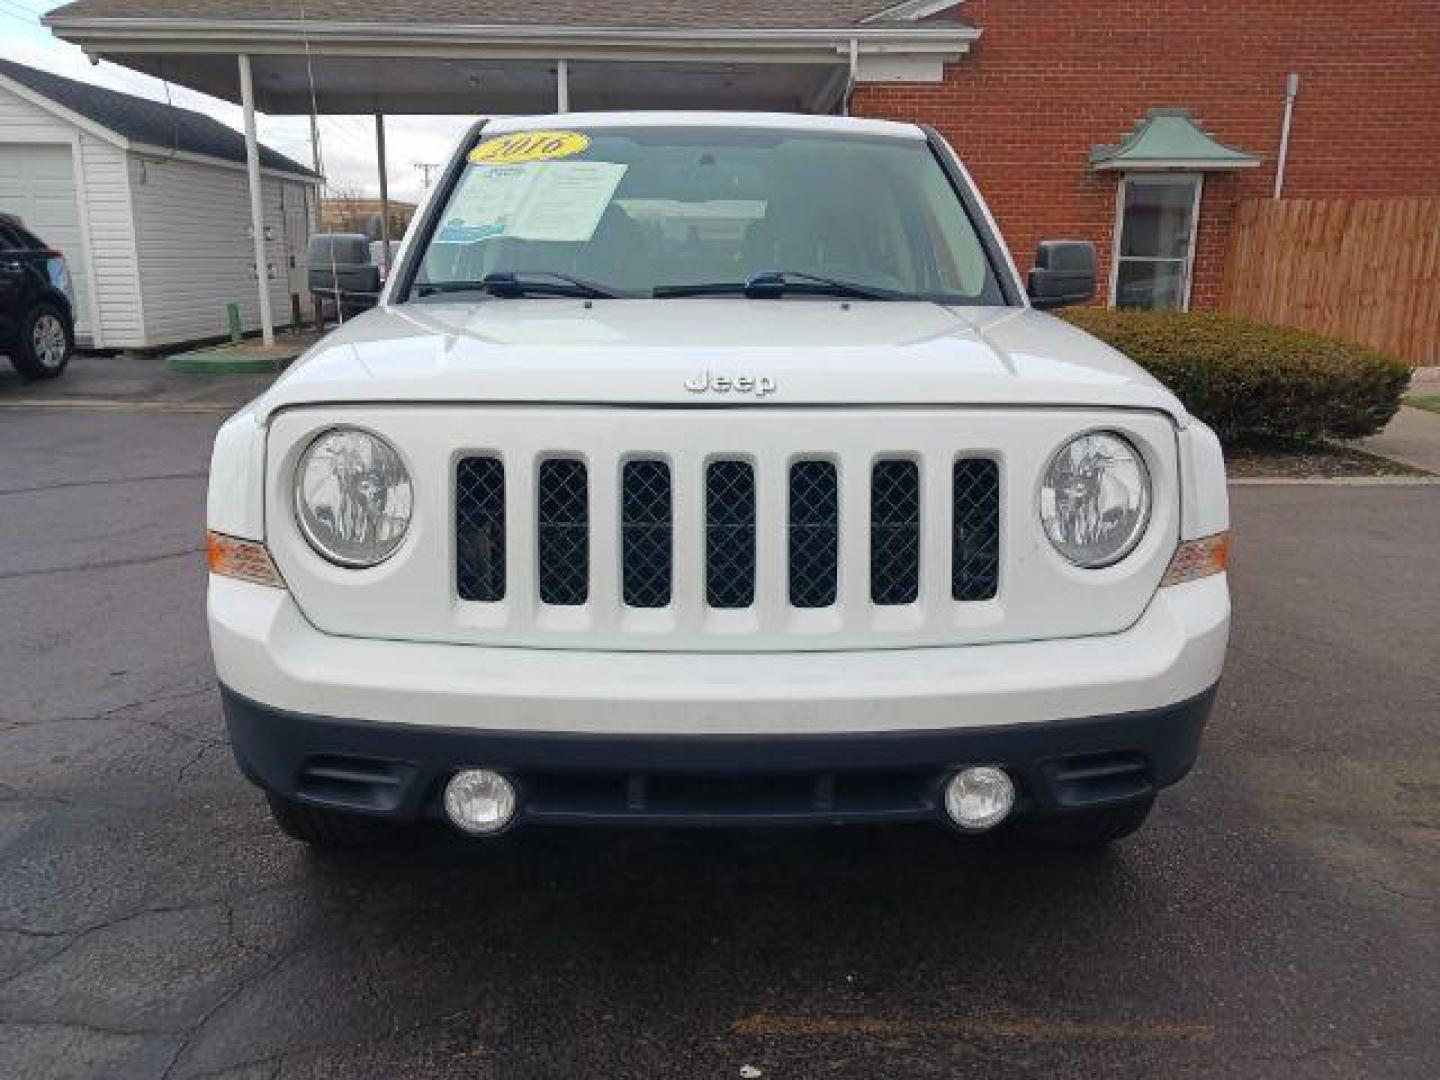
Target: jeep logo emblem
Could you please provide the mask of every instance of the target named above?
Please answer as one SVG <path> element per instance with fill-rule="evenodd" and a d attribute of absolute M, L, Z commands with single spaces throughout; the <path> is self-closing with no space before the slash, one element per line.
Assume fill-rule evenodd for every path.
<path fill-rule="evenodd" d="M 687 390 L 697 394 L 706 392 L 752 394 L 761 399 L 777 390 L 775 379 L 767 376 L 756 376 L 747 374 L 731 375 L 702 371 L 686 381 L 684 385 Z"/>

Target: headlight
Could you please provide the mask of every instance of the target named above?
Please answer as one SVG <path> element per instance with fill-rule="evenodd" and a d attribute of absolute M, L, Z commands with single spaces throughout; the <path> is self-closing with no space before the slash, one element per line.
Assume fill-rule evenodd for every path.
<path fill-rule="evenodd" d="M 344 567 L 361 568 L 375 566 L 391 556 L 401 543 L 410 523 L 413 504 L 411 481 L 399 455 L 390 444 L 375 434 L 353 428 L 333 428 L 316 437 L 302 455 L 295 472 L 295 501 L 297 521 L 308 542 L 321 556 Z"/>
<path fill-rule="evenodd" d="M 1148 471 L 1139 452 L 1123 437 L 1109 432 L 1091 432 L 1072 439 L 1052 457 L 1045 474 L 1040 501 L 1040 518 L 1051 544 L 1069 561 L 1084 568 L 1099 568 L 1115 564 L 1137 546 L 1148 524 L 1151 504 L 1151 486 Z"/>

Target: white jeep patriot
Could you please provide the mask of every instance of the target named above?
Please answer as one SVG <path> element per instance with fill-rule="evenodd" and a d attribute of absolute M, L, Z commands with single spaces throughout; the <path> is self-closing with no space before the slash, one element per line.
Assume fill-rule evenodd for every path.
<path fill-rule="evenodd" d="M 1093 296 L 1094 246 L 1044 242 L 1024 284 L 959 159 L 934 131 L 899 123 L 788 115 L 631 113 L 517 118 L 481 123 L 468 134 L 411 229 L 378 306 L 334 332 L 218 432 L 209 487 L 209 624 L 233 751 L 287 833 L 318 845 L 370 842 L 428 818 L 483 836 L 523 824 L 798 824 L 935 821 L 972 833 L 1015 822 L 1060 841 L 1100 845 L 1137 829 L 1159 791 L 1191 768 L 1226 648 L 1228 505 L 1218 440 L 1156 381 L 1107 346 L 1039 310 Z"/>

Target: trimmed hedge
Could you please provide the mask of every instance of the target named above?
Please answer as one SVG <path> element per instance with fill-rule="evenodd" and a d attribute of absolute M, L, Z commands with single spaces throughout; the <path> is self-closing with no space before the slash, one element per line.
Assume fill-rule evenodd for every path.
<path fill-rule="evenodd" d="M 1173 391 L 1190 411 L 1211 426 L 1227 445 L 1362 437 L 1380 430 L 1396 412 L 1411 373 L 1405 361 L 1370 348 L 1292 328 L 1262 324 L 1222 314 L 1125 311 L 1078 307 L 1064 312 L 1063 318 L 1121 351 Z"/>

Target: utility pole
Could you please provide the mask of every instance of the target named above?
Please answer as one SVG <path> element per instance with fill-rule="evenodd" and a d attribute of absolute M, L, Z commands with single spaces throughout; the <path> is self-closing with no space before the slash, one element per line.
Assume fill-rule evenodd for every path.
<path fill-rule="evenodd" d="M 435 163 L 424 163 L 416 162 L 413 166 L 422 172 L 424 189 L 428 190 L 430 186 L 432 173 L 439 170 L 441 164 Z"/>

